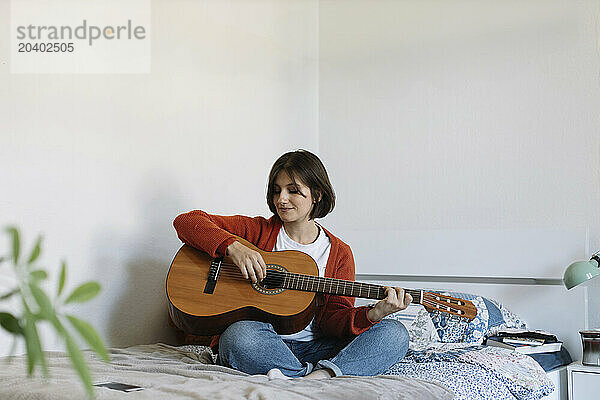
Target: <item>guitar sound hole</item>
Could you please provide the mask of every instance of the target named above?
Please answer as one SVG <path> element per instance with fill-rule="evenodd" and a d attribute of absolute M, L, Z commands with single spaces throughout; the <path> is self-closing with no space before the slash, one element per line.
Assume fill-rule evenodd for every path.
<path fill-rule="evenodd" d="M 284 291 L 283 285 L 286 271 L 286 269 L 280 265 L 268 264 L 267 267 L 267 276 L 261 281 L 257 283 L 252 285 L 254 289 L 263 294 L 270 295 L 278 294 Z"/>
<path fill-rule="evenodd" d="M 264 279 L 264 280 L 258 283 L 262 288 L 267 289 L 273 289 L 278 288 L 272 284 L 272 283 L 267 280 L 269 279 Z"/>

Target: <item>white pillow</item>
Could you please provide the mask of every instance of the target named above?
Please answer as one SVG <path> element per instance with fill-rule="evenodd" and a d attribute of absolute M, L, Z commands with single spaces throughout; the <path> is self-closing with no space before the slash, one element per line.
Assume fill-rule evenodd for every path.
<path fill-rule="evenodd" d="M 407 329 L 410 336 L 411 343 L 424 343 L 439 342 L 439 336 L 431 319 L 428 311 L 421 304 L 410 304 L 406 309 L 386 316 L 385 319 L 393 319 L 402 322 Z"/>

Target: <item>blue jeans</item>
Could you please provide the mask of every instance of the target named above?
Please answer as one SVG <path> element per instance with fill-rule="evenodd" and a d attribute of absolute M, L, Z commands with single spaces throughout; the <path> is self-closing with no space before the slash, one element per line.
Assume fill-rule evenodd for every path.
<path fill-rule="evenodd" d="M 230 325 L 219 338 L 219 364 L 250 374 L 265 374 L 275 367 L 288 377 L 299 377 L 304 376 L 317 369 L 329 368 L 336 376 L 345 375 L 372 376 L 382 374 L 391 366 L 403 358 L 408 350 L 409 340 L 408 332 L 402 323 L 394 320 L 384 319 L 356 337 L 344 340 L 332 337 L 323 337 L 310 341 L 283 340 L 274 330 L 271 324 L 257 321 L 240 321 Z"/>

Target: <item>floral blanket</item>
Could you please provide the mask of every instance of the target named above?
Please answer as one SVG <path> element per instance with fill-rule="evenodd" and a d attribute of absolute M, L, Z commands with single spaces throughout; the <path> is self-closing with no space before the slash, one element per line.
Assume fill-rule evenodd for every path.
<path fill-rule="evenodd" d="M 428 345 L 412 346 L 404 359 L 390 368 L 385 374 L 412 377 L 442 383 L 454 392 L 456 399 L 504 399 L 537 400 L 549 394 L 554 390 L 554 386 L 538 363 L 531 357 L 506 349 L 461 343 L 429 343 Z"/>
<path fill-rule="evenodd" d="M 494 335 L 500 328 L 526 328 L 525 322 L 497 301 L 473 294 L 440 291 L 442 294 L 471 301 L 477 309 L 476 317 L 468 322 L 451 318 L 444 314 L 430 313 L 420 304 L 411 304 L 408 309 L 392 314 L 386 318 L 398 320 L 406 326 L 410 335 L 410 349 L 404 359 L 390 368 L 385 374 L 417 378 L 442 383 L 453 391 L 456 399 L 503 399 L 537 400 L 554 391 L 554 386 L 540 365 L 531 357 L 506 349 L 481 345 L 485 336 Z"/>

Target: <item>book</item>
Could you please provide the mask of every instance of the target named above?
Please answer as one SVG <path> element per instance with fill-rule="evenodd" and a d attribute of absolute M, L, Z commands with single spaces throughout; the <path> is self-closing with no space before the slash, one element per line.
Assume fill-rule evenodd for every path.
<path fill-rule="evenodd" d="M 544 341 L 544 343 L 551 343 L 558 342 L 557 337 L 551 333 L 540 330 L 530 330 L 522 329 L 506 328 L 498 331 L 497 336 L 500 337 L 523 338 L 524 339 L 540 339 Z"/>
<path fill-rule="evenodd" d="M 545 343 L 544 339 L 532 338 L 521 337 L 517 337 L 505 336 L 507 337 L 502 337 L 502 342 L 505 343 L 521 345 L 528 345 L 537 346 L 542 345 Z"/>
<path fill-rule="evenodd" d="M 524 354 L 533 354 L 560 351 L 562 346 L 562 342 L 547 343 L 534 345 L 525 344 L 509 343 L 504 342 L 497 337 L 493 338 L 488 338 L 485 344 L 490 346 L 510 349 L 518 352 Z"/>

